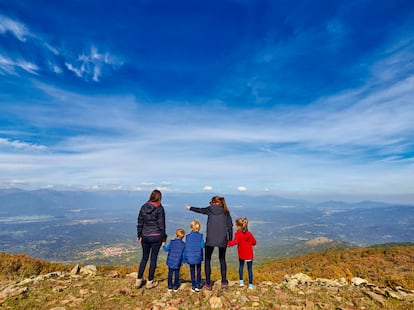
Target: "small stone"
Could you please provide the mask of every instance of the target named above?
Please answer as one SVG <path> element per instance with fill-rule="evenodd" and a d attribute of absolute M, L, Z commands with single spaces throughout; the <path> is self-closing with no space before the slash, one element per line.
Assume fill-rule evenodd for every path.
<path fill-rule="evenodd" d="M 219 297 L 214 296 L 209 299 L 209 301 L 210 307 L 215 309 L 220 308 L 224 307 L 223 306 L 222 301 L 220 297 Z"/>

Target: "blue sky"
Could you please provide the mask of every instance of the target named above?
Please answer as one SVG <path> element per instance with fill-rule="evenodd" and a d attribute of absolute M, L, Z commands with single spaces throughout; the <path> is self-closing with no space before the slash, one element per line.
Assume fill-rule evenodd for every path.
<path fill-rule="evenodd" d="M 225 1 L 138 1 L 82 1 L 0 0 L 0 187 L 147 190 L 157 187 L 165 191 L 228 193 L 272 193 L 284 196 L 313 199 L 372 199 L 414 202 L 414 3 L 410 1 Z"/>

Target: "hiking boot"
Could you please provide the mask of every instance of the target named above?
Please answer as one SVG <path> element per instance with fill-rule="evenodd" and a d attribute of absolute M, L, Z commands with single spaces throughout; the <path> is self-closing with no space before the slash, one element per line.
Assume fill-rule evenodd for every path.
<path fill-rule="evenodd" d="M 228 289 L 228 285 L 229 285 L 228 281 L 222 281 L 221 284 L 221 289 L 223 290 L 227 290 Z"/>
<path fill-rule="evenodd" d="M 136 290 L 137 289 L 141 288 L 143 283 L 141 282 L 143 282 L 142 279 L 136 279 L 135 286 Z"/>
<path fill-rule="evenodd" d="M 211 291 L 212 289 L 212 285 L 211 284 L 206 282 L 205 284 L 204 282 L 203 288 Z"/>
<path fill-rule="evenodd" d="M 158 282 L 154 280 L 148 280 L 146 284 L 146 288 L 149 289 L 155 288 L 158 284 Z"/>

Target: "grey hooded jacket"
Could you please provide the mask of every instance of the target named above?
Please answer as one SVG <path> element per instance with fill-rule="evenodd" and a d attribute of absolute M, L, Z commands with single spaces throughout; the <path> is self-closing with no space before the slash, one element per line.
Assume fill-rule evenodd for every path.
<path fill-rule="evenodd" d="M 232 240 L 233 232 L 233 226 L 232 219 L 230 213 L 225 213 L 223 208 L 218 205 L 211 205 L 204 208 L 190 207 L 190 211 L 193 211 L 197 213 L 205 214 L 208 216 L 206 234 L 206 241 L 204 245 L 214 247 L 227 247 L 227 241 Z"/>

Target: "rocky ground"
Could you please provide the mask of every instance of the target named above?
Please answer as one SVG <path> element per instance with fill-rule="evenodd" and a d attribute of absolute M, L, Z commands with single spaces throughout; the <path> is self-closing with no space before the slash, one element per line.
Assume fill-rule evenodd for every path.
<path fill-rule="evenodd" d="M 215 308 L 220 309 L 414 309 L 414 291 L 398 287 L 393 289 L 375 286 L 360 278 L 353 278 L 350 282 L 343 279 L 313 279 L 304 274 L 286 275 L 282 282 L 264 281 L 256 284 L 253 290 L 238 287 L 238 281 L 231 281 L 228 290 L 221 290 L 219 281 L 215 283 L 211 291 L 203 289 L 199 292 L 191 292 L 191 285 L 185 278 L 178 292 L 169 292 L 167 288 L 166 279 L 161 279 L 158 286 L 149 290 L 145 288 L 135 289 L 136 272 L 122 276 L 116 271 L 98 272 L 96 266 L 90 265 L 83 267 L 75 266 L 71 272 L 55 272 L 23 279 L 5 282 L 0 284 L 0 308 L 7 309 L 52 309 L 56 310 L 73 309 L 207 309 Z"/>

